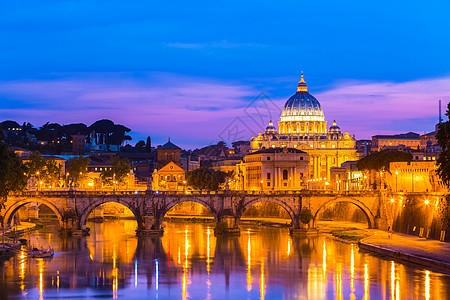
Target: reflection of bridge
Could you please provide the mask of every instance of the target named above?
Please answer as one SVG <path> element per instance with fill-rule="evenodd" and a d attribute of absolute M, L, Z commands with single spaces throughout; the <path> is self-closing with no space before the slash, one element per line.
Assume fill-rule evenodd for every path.
<path fill-rule="evenodd" d="M 8 197 L 5 207 L 0 210 L 3 218 L 3 226 L 10 227 L 15 213 L 23 206 L 30 203 L 38 203 L 46 205 L 55 213 L 59 220 L 61 229 L 78 233 L 82 233 L 86 228 L 86 222 L 93 209 L 103 204 L 111 202 L 119 203 L 130 209 L 136 218 L 138 225 L 138 233 L 145 234 L 162 234 L 161 225 L 165 214 L 174 206 L 183 202 L 196 202 L 206 207 L 213 216 L 216 223 L 223 222 L 230 228 L 238 231 L 240 218 L 247 208 L 256 203 L 265 201 L 274 203 L 284 208 L 292 220 L 293 229 L 301 229 L 299 218 L 302 207 L 308 207 L 313 215 L 312 225 L 315 226 L 315 221 L 321 211 L 330 205 L 340 202 L 348 202 L 359 208 L 365 215 L 370 228 L 384 227 L 387 221 L 383 208 L 387 200 L 385 195 L 372 193 L 364 194 L 346 194 L 312 193 L 307 191 L 272 193 L 251 193 L 226 191 L 208 192 L 200 192 L 193 194 L 170 192 L 96 192 L 74 191 L 53 191 L 49 192 L 27 192 Z"/>

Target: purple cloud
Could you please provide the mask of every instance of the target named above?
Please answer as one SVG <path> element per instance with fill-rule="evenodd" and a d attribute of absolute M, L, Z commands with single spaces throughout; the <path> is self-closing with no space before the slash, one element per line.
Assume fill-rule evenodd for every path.
<path fill-rule="evenodd" d="M 0 120 L 12 119 L 20 123 L 27 122 L 39 126 L 49 121 L 64 124 L 79 122 L 90 124 L 97 120 L 105 118 L 132 128 L 133 143 L 149 135 L 153 137 L 154 144 L 164 143 L 169 135 L 174 142 L 184 147 L 197 147 L 217 141 L 224 136 L 230 136 L 226 126 L 231 126 L 235 132 L 249 136 L 263 129 L 248 117 L 245 109 L 260 92 L 251 86 L 232 82 L 217 81 L 200 78 L 190 78 L 164 73 L 158 73 L 142 79 L 120 78 L 121 74 L 97 76 L 92 80 L 89 75 L 77 74 L 77 78 L 70 78 L 49 80 L 0 82 L 0 97 L 3 107 L 0 111 Z M 381 82 L 368 83 L 355 81 L 342 83 L 327 91 L 312 94 L 316 96 L 323 108 L 329 125 L 335 118 L 342 130 L 356 135 L 358 139 L 369 138 L 373 135 L 411 131 L 421 132 L 434 130 L 434 125 L 437 121 L 438 109 L 438 100 L 442 99 L 444 112 L 450 97 L 450 78 L 439 78 L 399 83 Z M 272 99 L 273 105 L 282 108 L 289 95 Z M 273 121 L 279 121 L 279 115 Z"/>

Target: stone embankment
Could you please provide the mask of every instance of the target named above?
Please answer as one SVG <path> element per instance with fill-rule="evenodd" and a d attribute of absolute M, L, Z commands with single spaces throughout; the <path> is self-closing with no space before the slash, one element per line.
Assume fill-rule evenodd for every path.
<path fill-rule="evenodd" d="M 374 235 L 361 240 L 359 244 L 360 249 L 381 254 L 387 256 L 394 258 L 396 260 L 417 264 L 429 268 L 439 270 L 450 273 L 450 243 L 441 242 L 439 241 L 401 234 L 393 233 L 391 238 L 388 232 L 378 230 L 374 230 Z"/>

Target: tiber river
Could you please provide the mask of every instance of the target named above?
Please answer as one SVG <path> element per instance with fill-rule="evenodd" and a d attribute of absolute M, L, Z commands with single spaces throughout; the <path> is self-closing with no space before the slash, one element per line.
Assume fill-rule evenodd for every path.
<path fill-rule="evenodd" d="M 401 264 L 360 251 L 357 246 L 336 241 L 327 236 L 307 238 L 290 238 L 287 228 L 274 228 L 242 225 L 240 237 L 226 238 L 214 236 L 212 224 L 164 223 L 165 233 L 162 238 L 137 238 L 134 233 L 136 222 L 128 220 L 117 220 L 87 225 L 92 229 L 89 237 L 64 237 L 59 235 L 56 226 L 48 226 L 31 234 L 32 243 L 44 246 L 52 245 L 56 253 L 52 259 L 34 259 L 19 255 L 3 263 L 0 269 L 0 298 L 15 299 L 252 299 L 450 299 L 450 276 L 415 266 Z"/>

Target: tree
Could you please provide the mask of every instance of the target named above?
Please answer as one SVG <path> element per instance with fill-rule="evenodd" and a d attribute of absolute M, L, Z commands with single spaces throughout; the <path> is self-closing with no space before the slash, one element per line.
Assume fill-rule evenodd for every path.
<path fill-rule="evenodd" d="M 442 151 L 439 155 L 437 162 L 437 168 L 436 172 L 441 179 L 444 184 L 450 189 L 450 102 L 447 106 L 447 110 L 445 115 L 449 118 L 449 121 L 443 122 L 439 124 L 438 130 L 436 135 L 437 141 Z"/>
<path fill-rule="evenodd" d="M 111 159 L 112 166 L 110 170 L 106 170 L 101 172 L 100 176 L 102 180 L 107 182 L 116 181 L 119 183 L 123 182 L 130 172 L 131 166 L 127 158 L 121 158 L 121 157 L 117 155 L 118 156 L 113 156 Z"/>
<path fill-rule="evenodd" d="M 72 178 L 72 181 L 78 181 L 82 179 L 85 175 L 87 171 L 87 168 L 90 162 L 90 158 L 88 157 L 78 156 L 69 159 L 67 169 L 67 174 L 69 178 Z"/>
<path fill-rule="evenodd" d="M 135 148 L 137 151 L 138 152 L 144 152 L 145 146 L 145 142 L 142 140 L 140 140 L 136 143 Z"/>
<path fill-rule="evenodd" d="M 220 186 L 225 183 L 226 177 L 229 175 L 225 172 L 221 171 L 216 171 L 210 168 L 201 167 L 201 168 L 188 172 L 187 180 L 187 184 L 196 189 L 213 190 L 218 190 Z"/>
<path fill-rule="evenodd" d="M 146 141 L 145 150 L 146 153 L 151 153 L 151 140 L 150 136 L 148 136 Z"/>
<path fill-rule="evenodd" d="M 412 161 L 412 154 L 406 152 L 394 150 L 385 150 L 387 151 L 376 152 L 372 153 L 365 157 L 359 160 L 356 167 L 360 170 L 365 170 L 390 171 L 389 166 L 391 162 Z"/>
<path fill-rule="evenodd" d="M 0 129 L 0 203 L 3 207 L 3 203 L 7 200 L 8 193 L 12 191 L 21 191 L 25 188 L 26 184 L 26 177 L 25 172 L 26 170 L 20 159 L 14 152 L 10 150 L 8 146 L 5 142 L 5 138 L 3 133 Z"/>
<path fill-rule="evenodd" d="M 56 185 L 61 173 L 61 168 L 54 160 L 48 159 L 46 160 L 39 151 L 35 151 L 29 155 L 24 167 L 28 168 L 26 173 L 28 178 L 33 177 L 37 178 L 45 186 L 54 186 Z"/>

